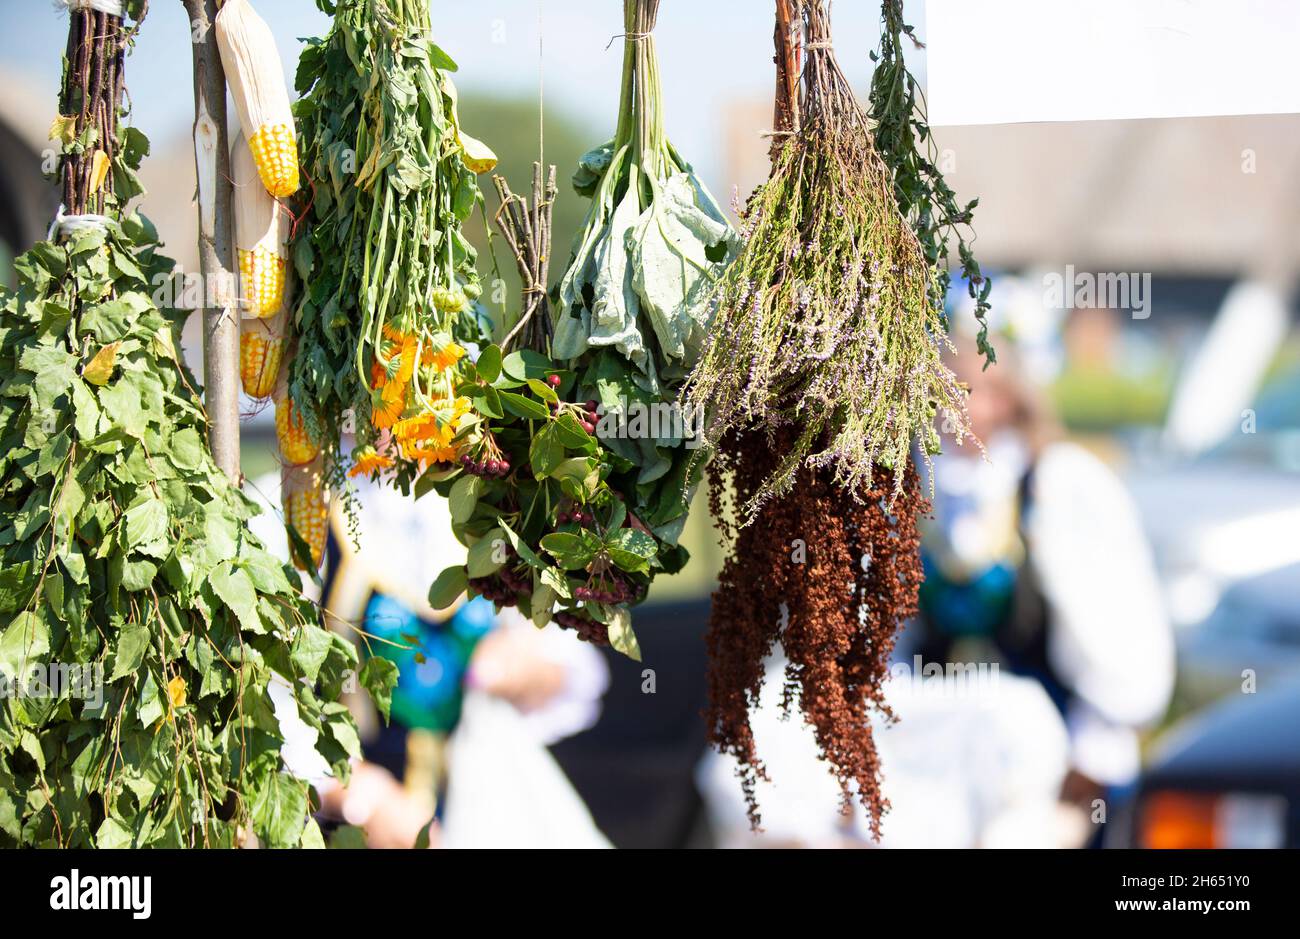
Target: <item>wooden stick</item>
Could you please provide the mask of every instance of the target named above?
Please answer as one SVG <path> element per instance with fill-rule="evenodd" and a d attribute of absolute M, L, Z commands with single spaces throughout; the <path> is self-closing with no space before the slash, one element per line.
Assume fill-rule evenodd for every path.
<path fill-rule="evenodd" d="M 501 343 L 502 350 L 508 352 L 518 338 L 525 347 L 548 355 L 552 330 L 546 288 L 550 257 L 552 209 L 557 190 L 555 166 L 549 167 L 546 185 L 542 184 L 542 168 L 540 163 L 534 163 L 531 207 L 528 200 L 512 193 L 506 180 L 500 176 L 492 176 L 501 204 L 493 219 L 515 257 L 522 284 L 522 303 L 520 317 Z"/>
<path fill-rule="evenodd" d="M 771 160 L 775 162 L 785 144 L 785 137 L 799 130 L 800 29 L 802 24 L 802 18 L 798 0 L 776 0 L 776 21 L 774 35 L 775 54 L 774 61 L 777 66 L 777 83 L 774 108 L 774 133 L 770 154 Z"/>
<path fill-rule="evenodd" d="M 195 108 L 194 138 L 199 204 L 199 261 L 204 284 L 204 367 L 205 399 L 211 450 L 218 465 L 236 485 L 241 480 L 238 401 L 239 381 L 239 329 L 231 215 L 232 188 L 226 127 L 226 84 L 213 26 L 218 6 L 217 0 L 181 0 L 187 12 L 192 36 Z"/>

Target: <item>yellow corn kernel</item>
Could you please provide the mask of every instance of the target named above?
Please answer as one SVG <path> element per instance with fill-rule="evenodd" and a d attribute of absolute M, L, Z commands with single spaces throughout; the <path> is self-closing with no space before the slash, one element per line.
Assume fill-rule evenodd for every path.
<path fill-rule="evenodd" d="M 306 431 L 300 416 L 296 411 L 289 396 L 285 395 L 276 399 L 275 419 L 277 435 L 281 456 L 287 465 L 296 466 L 310 462 L 317 456 L 319 449 L 311 440 Z"/>
<path fill-rule="evenodd" d="M 240 337 L 240 374 L 243 391 L 251 397 L 260 399 L 268 397 L 273 393 L 284 351 L 284 339 L 272 338 L 255 329 L 245 328 Z"/>
<path fill-rule="evenodd" d="M 238 254 L 242 292 L 245 303 L 244 316 L 261 319 L 275 315 L 280 309 L 283 302 L 286 260 L 268 249 L 260 246 L 250 251 L 239 249 Z"/>
<path fill-rule="evenodd" d="M 285 521 L 303 540 L 309 548 L 313 565 L 319 569 L 326 542 L 328 525 L 327 495 L 319 465 L 313 464 L 306 466 L 285 468 L 282 473 L 281 498 Z M 293 559 L 295 566 L 304 570 L 299 555 L 295 553 Z"/>
<path fill-rule="evenodd" d="M 300 183 L 296 138 L 291 124 L 263 124 L 249 139 L 249 147 L 260 177 L 268 192 L 276 198 L 287 198 L 298 190 Z"/>

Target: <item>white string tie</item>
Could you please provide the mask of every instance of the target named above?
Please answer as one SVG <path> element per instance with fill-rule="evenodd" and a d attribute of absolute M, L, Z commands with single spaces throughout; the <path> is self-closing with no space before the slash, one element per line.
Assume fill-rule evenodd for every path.
<path fill-rule="evenodd" d="M 65 212 L 66 206 L 61 204 L 47 234 L 47 240 L 54 240 L 56 236 L 63 237 L 69 237 L 92 231 L 106 231 L 110 220 L 107 216 L 93 214 L 69 215 Z"/>

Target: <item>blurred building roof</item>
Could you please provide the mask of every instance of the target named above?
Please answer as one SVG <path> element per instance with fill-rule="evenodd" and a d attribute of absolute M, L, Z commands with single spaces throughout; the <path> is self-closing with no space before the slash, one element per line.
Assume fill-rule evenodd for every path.
<path fill-rule="evenodd" d="M 984 265 L 1007 268 L 1073 264 L 1081 270 L 1128 270 L 1232 276 L 1251 274 L 1289 278 L 1300 268 L 1300 240 L 1294 236 L 1300 221 L 1300 115 L 1259 116 L 973 126 L 935 129 L 935 139 L 950 168 L 946 178 L 963 199 L 977 198 L 978 255 Z M 739 181 L 742 194 L 767 175 L 766 143 L 757 130 L 771 126 L 770 104 L 748 102 L 730 109 L 728 125 L 731 176 Z"/>

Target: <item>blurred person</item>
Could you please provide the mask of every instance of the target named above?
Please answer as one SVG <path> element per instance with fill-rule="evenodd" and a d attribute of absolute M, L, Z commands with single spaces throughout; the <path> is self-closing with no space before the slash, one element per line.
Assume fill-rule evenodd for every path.
<path fill-rule="evenodd" d="M 1109 467 L 1082 447 L 1064 440 L 1041 394 L 1022 376 L 1009 343 L 999 344 L 999 363 L 985 370 L 971 342 L 960 340 L 953 371 L 970 388 L 969 409 L 973 430 L 986 449 L 948 446 L 935 461 L 933 519 L 925 526 L 922 550 L 926 578 L 920 594 L 921 615 L 906 644 L 926 662 L 987 657 L 1008 671 L 1038 681 L 1062 714 L 1069 732 L 1069 769 L 1060 792 L 1063 801 L 1096 822 L 1106 818 L 1105 798 L 1122 796 L 1136 778 L 1140 766 L 1139 731 L 1162 716 L 1170 700 L 1174 675 L 1173 635 L 1163 609 L 1149 547 L 1129 494 Z"/>
<path fill-rule="evenodd" d="M 755 786 L 763 830 L 751 830 L 733 758 L 710 752 L 697 769 L 697 784 L 706 804 L 710 828 L 720 848 L 952 848 L 1057 846 L 1057 797 L 1065 776 L 1068 746 L 1064 725 L 1052 702 L 1035 681 L 999 674 L 980 686 L 950 676 L 926 678 L 896 663 L 882 689 L 897 723 L 873 714 L 873 731 L 883 770 L 883 791 L 889 803 L 879 843 L 871 837 L 869 816 L 856 799 L 846 812 L 841 811 L 841 788 L 820 755 L 813 732 L 794 709 L 787 717 L 781 703 L 785 661 L 779 651 L 768 658 L 760 701 L 751 710 L 751 726 L 768 778 Z"/>
<path fill-rule="evenodd" d="M 381 655 L 399 666 L 388 722 L 382 721 L 365 695 L 351 695 L 349 702 L 361 732 L 363 760 L 355 763 L 349 786 L 336 785 L 322 759 L 286 760 L 292 773 L 313 782 L 323 797 L 322 815 L 364 828 L 369 847 L 411 847 L 424 832 L 430 846 L 446 845 L 440 826 L 445 814 L 456 811 L 447 776 L 455 771 L 456 737 L 483 737 L 483 719 L 467 719 L 492 705 L 467 706 L 478 697 L 504 703 L 506 711 L 492 711 L 493 734 L 512 732 L 512 747 L 533 752 L 527 777 L 513 780 L 522 787 L 543 778 L 553 801 L 573 802 L 567 827 L 530 835 L 528 819 L 511 816 L 508 805 L 495 807 L 525 843 L 539 847 L 573 838 L 584 844 L 599 843 L 600 835 L 544 747 L 595 724 L 609 677 L 600 653 L 570 633 L 556 629 L 538 630 L 512 609 L 498 615 L 488 600 L 463 598 L 448 611 L 433 611 L 427 604 L 427 587 L 444 567 L 463 562 L 465 549 L 452 537 L 446 501 L 432 494 L 415 501 L 387 485 L 354 480 L 357 544 L 350 536 L 345 513 L 334 499 L 320 585 L 306 584 L 306 591 L 322 605 L 329 626 L 358 644 L 362 665 L 371 655 Z M 279 470 L 252 482 L 250 489 L 265 511 L 253 520 L 254 532 L 287 560 L 290 551 L 279 508 Z M 298 715 L 286 686 L 275 693 L 277 716 L 289 737 Z M 458 843 L 473 845 L 476 827 L 490 826 L 483 812 L 458 825 Z M 461 772 L 460 793 L 473 793 Z M 297 731 L 309 738 L 315 731 L 303 725 Z"/>

